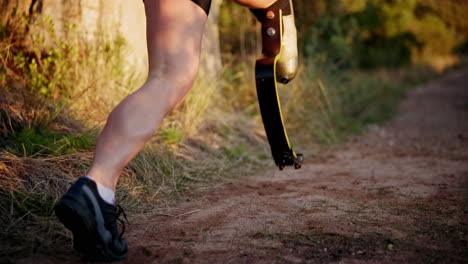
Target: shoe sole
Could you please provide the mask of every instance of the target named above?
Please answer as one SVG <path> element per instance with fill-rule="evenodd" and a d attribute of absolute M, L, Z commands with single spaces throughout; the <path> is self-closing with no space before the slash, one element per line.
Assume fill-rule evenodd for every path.
<path fill-rule="evenodd" d="M 85 256 L 86 260 L 99 261 L 113 261 L 122 260 L 127 257 L 127 253 L 120 255 L 114 254 L 107 246 L 111 241 L 101 237 L 98 228 L 105 229 L 102 223 L 100 228 L 95 220 L 90 222 L 91 217 L 87 217 L 80 212 L 86 212 L 81 203 L 72 197 L 65 196 L 62 200 L 58 202 L 54 209 L 58 218 L 64 225 L 68 229 L 73 233 L 73 245 L 76 250 Z"/>

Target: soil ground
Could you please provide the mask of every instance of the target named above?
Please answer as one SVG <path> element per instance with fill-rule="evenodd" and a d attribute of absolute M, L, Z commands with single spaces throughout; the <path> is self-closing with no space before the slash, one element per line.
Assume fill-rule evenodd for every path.
<path fill-rule="evenodd" d="M 265 174 L 197 192 L 181 202 L 149 214 L 132 216 L 129 228 L 125 234 L 130 246 L 129 258 L 123 263 L 396 263 L 468 263 L 468 69 L 461 69 L 411 91 L 398 108 L 398 112 L 393 120 L 382 126 L 370 126 L 367 132 L 334 151 L 309 160 L 301 170 L 270 171 Z M 81 260 L 67 245 L 51 256 L 40 256 L 19 261 L 23 263 L 75 263 Z"/>

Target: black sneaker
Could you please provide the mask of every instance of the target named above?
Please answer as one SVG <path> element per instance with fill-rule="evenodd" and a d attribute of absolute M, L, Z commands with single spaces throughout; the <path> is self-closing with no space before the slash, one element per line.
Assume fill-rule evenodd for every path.
<path fill-rule="evenodd" d="M 64 224 L 66 228 L 72 231 L 73 235 L 73 245 L 76 250 L 83 254 L 86 259 L 100 261 L 115 261 L 127 258 L 128 248 L 127 243 L 122 237 L 125 228 L 125 224 L 121 233 L 118 233 L 117 220 L 124 224 L 118 217 L 123 213 L 126 220 L 125 214 L 120 206 L 115 206 L 108 203 L 103 200 L 98 193 L 96 183 L 88 178 L 83 177 L 74 183 L 63 197 L 55 206 L 55 212 L 60 221 Z"/>

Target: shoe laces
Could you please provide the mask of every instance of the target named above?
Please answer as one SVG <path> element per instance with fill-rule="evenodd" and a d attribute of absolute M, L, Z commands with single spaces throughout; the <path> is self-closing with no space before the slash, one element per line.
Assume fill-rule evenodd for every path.
<path fill-rule="evenodd" d="M 119 223 L 121 227 L 121 231 L 118 237 L 119 237 L 119 240 L 123 238 L 122 237 L 126 229 L 126 224 L 130 224 L 126 215 L 123 209 L 120 205 L 116 204 L 117 209 L 114 215 L 114 220 L 109 223 L 111 231 L 113 234 L 115 231 L 115 236 L 118 231 L 117 225 L 117 221 Z M 122 218 L 123 215 L 123 220 Z"/>

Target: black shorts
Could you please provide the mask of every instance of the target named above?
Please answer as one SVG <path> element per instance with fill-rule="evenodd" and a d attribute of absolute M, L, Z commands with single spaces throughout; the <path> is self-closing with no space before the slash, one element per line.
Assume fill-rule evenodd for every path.
<path fill-rule="evenodd" d="M 203 9 L 208 16 L 209 12 L 211 4 L 211 0 L 190 0 L 192 1 Z"/>

